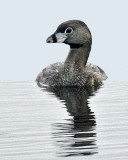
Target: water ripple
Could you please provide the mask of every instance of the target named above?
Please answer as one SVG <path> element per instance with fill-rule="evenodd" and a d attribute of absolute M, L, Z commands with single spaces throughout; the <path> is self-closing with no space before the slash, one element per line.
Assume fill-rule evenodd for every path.
<path fill-rule="evenodd" d="M 127 150 L 128 146 L 128 82 L 109 82 L 109 81 L 93 94 L 91 94 L 84 90 L 70 89 L 48 90 L 44 88 L 39 88 L 35 82 L 0 82 L 0 159 L 23 160 L 35 160 L 62 159 L 62 160 L 78 159 L 82 160 L 86 158 L 90 160 L 113 159 L 113 160 L 118 159 L 122 160 L 124 159 L 128 159 L 128 154 Z"/>

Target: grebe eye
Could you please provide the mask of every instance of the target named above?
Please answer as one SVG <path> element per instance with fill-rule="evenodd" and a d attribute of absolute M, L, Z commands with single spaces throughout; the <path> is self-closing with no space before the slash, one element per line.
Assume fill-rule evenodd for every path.
<path fill-rule="evenodd" d="M 74 30 L 70 27 L 66 29 L 65 32 L 67 34 L 71 34 L 73 31 Z"/>

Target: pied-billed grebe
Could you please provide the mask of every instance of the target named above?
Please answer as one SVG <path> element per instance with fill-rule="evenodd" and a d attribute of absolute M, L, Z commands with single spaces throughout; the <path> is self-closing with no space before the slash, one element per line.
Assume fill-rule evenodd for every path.
<path fill-rule="evenodd" d="M 43 84 L 47 84 L 49 86 L 60 86 L 65 87 L 70 86 L 70 87 L 74 86 L 85 87 L 94 86 L 100 83 L 104 80 L 108 78 L 107 77 L 104 71 L 97 66 L 92 64 L 88 63 L 87 62 L 91 48 L 92 40 L 91 34 L 87 26 L 84 22 L 77 20 L 70 20 L 60 24 L 55 33 L 48 37 L 47 42 L 48 43 L 64 43 L 70 45 L 70 51 L 68 56 L 65 62 L 63 63 L 58 62 L 47 67 L 39 74 L 36 80 L 38 82 Z"/>

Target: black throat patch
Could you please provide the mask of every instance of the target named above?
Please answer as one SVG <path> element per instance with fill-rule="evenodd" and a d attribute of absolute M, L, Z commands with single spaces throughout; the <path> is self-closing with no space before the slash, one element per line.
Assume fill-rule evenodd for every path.
<path fill-rule="evenodd" d="M 82 45 L 80 44 L 69 44 L 71 49 L 76 49 L 82 47 Z"/>

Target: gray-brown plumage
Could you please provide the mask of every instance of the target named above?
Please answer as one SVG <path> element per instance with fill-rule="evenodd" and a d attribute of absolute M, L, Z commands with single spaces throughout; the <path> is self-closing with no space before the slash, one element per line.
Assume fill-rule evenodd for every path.
<path fill-rule="evenodd" d="M 45 68 L 38 76 L 36 80 L 38 82 L 49 85 L 50 86 L 62 86 L 66 87 L 68 86 L 73 87 L 71 86 L 86 87 L 96 86 L 99 84 L 104 80 L 108 78 L 107 77 L 103 70 L 98 67 L 87 62 L 91 48 L 92 40 L 91 34 L 87 26 L 84 22 L 76 20 L 72 20 L 65 22 L 60 25 L 59 26 L 54 34 L 50 36 L 47 40 L 48 43 L 64 43 L 70 45 L 70 51 L 66 60 L 64 63 L 57 63 L 53 64 L 48 67 Z"/>

